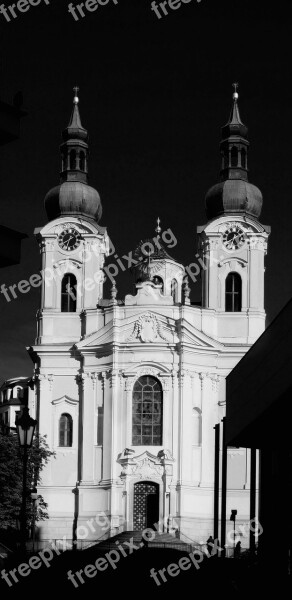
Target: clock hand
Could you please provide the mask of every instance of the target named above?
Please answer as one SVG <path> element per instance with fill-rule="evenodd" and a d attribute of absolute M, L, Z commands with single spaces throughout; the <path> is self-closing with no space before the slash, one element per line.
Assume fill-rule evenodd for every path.
<path fill-rule="evenodd" d="M 69 243 L 71 240 L 72 238 L 73 240 L 73 236 L 70 236 L 67 242 L 67 248 L 68 250 Z"/>
<path fill-rule="evenodd" d="M 241 234 L 237 234 L 234 239 L 234 241 L 237 240 L 239 242 Z"/>

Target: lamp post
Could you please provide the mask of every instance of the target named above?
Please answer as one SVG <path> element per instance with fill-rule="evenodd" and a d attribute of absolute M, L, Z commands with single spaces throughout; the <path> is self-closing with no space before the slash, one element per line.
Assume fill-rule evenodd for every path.
<path fill-rule="evenodd" d="M 31 447 L 33 439 L 35 428 L 37 421 L 30 417 L 28 407 L 24 405 L 21 416 L 17 418 L 15 422 L 20 446 L 23 448 L 23 477 L 22 500 L 20 515 L 20 526 L 21 548 L 24 552 L 26 549 L 26 500 L 27 492 L 26 488 L 27 484 L 27 461 L 28 457 L 27 450 Z"/>
<path fill-rule="evenodd" d="M 234 522 L 234 558 L 235 556 L 235 552 L 236 542 L 235 544 L 236 536 L 236 520 L 237 510 L 233 509 L 231 512 L 230 520 Z"/>
<path fill-rule="evenodd" d="M 33 510 L 32 529 L 32 543 L 33 541 L 32 548 L 33 552 L 34 552 L 35 546 L 35 526 L 36 514 L 36 510 L 38 498 L 37 488 L 34 487 L 31 492 L 30 496 L 33 503 Z"/>

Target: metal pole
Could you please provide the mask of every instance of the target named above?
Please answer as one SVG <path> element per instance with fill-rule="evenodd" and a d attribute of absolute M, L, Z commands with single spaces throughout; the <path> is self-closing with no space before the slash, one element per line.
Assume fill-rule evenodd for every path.
<path fill-rule="evenodd" d="M 26 550 L 26 499 L 27 465 L 27 447 L 25 444 L 23 447 L 23 481 L 22 494 L 21 515 L 20 522 L 21 546 L 21 550 L 25 552 Z"/>
<path fill-rule="evenodd" d="M 33 523 L 32 538 L 32 542 L 33 542 L 32 547 L 33 553 L 35 549 L 35 528 L 36 510 L 36 506 L 37 500 L 34 500 L 33 503 Z"/>
<path fill-rule="evenodd" d="M 254 523 L 254 526 L 250 526 L 249 541 L 251 554 L 254 555 L 255 551 L 255 528 L 256 506 L 256 449 L 252 447 L 250 458 L 250 518 L 250 523 Z"/>
<path fill-rule="evenodd" d="M 235 559 L 236 549 L 235 535 L 236 531 L 236 516 L 234 516 L 234 557 Z"/>
<path fill-rule="evenodd" d="M 219 529 L 219 481 L 220 459 L 220 425 L 219 423 L 214 426 L 215 434 L 215 453 L 214 476 L 214 531 L 213 535 L 215 544 L 218 539 Z"/>
<path fill-rule="evenodd" d="M 225 546 L 226 542 L 226 514 L 227 476 L 227 457 L 226 434 L 226 419 L 225 416 L 222 420 L 223 425 L 222 430 L 222 481 L 221 504 L 221 547 L 222 549 L 221 556 L 223 559 L 226 555 L 226 550 Z"/>

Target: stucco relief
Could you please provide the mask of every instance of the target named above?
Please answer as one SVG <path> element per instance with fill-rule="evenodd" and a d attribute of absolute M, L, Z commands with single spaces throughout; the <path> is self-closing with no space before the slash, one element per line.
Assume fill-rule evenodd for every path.
<path fill-rule="evenodd" d="M 126 341 L 133 341 L 136 339 L 140 339 L 141 342 L 146 343 L 151 343 L 163 340 L 167 342 L 172 342 L 172 336 L 166 334 L 163 330 L 161 324 L 157 318 L 154 314 L 150 312 L 143 315 L 135 322 L 133 332 Z"/>
<path fill-rule="evenodd" d="M 121 476 L 134 476 L 143 479 L 162 478 L 164 474 L 171 476 L 173 471 L 172 464 L 174 461 L 169 450 L 164 450 L 160 451 L 157 456 L 153 455 L 147 451 L 137 457 L 134 450 L 126 448 L 118 457 L 117 462 L 121 464 L 122 467 Z"/>
<path fill-rule="evenodd" d="M 133 470 L 133 474 L 135 475 L 139 475 L 140 480 L 141 479 L 150 479 L 154 476 L 155 477 L 156 476 L 161 477 L 163 473 L 163 467 L 160 465 L 155 465 L 155 463 L 151 462 L 149 458 L 146 458 L 141 461 L 137 463 Z"/>
<path fill-rule="evenodd" d="M 225 232 L 226 229 L 230 229 L 231 228 L 240 226 L 245 232 L 250 231 L 252 231 L 250 227 L 248 227 L 240 220 L 237 221 L 226 221 L 219 225 L 218 230 L 221 233 Z"/>
<path fill-rule="evenodd" d="M 58 234 L 61 231 L 65 229 L 73 228 L 78 230 L 81 233 L 85 233 L 83 234 L 90 233 L 91 233 L 90 229 L 86 228 L 82 226 L 78 223 L 68 222 L 64 222 L 66 223 L 60 223 L 54 228 L 54 232 Z"/>
<path fill-rule="evenodd" d="M 262 238 L 252 237 L 250 237 L 249 241 L 248 239 L 249 246 L 253 249 L 255 249 L 265 251 L 267 250 L 267 240 Z"/>

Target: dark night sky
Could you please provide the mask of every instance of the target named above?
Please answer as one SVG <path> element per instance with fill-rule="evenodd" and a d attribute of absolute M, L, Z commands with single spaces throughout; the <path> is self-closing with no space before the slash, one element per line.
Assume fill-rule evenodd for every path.
<path fill-rule="evenodd" d="M 204 199 L 207 189 L 219 179 L 219 153 L 220 129 L 226 122 L 230 111 L 233 80 L 240 82 L 240 107 L 242 119 L 249 127 L 251 146 L 249 159 L 250 181 L 259 186 L 265 196 L 261 221 L 272 226 L 266 266 L 266 307 L 269 323 L 292 295 L 291 237 L 292 219 L 291 196 L 291 23 L 286 4 L 278 2 L 271 6 L 266 2 L 204 0 L 199 4 L 194 0 L 159 21 L 150 9 L 151 0 L 120 0 L 117 7 L 112 2 L 76 23 L 67 11 L 68 0 L 52 0 L 49 8 L 43 3 L 9 23 L 0 15 L 1 88 L 0 94 L 3 99 L 11 99 L 14 92 L 22 90 L 29 115 L 22 122 L 20 140 L 1 149 L 0 175 L 1 223 L 29 234 L 29 238 L 24 241 L 21 265 L 0 270 L 1 283 L 16 283 L 39 271 L 39 250 L 32 231 L 46 222 L 43 200 L 47 191 L 58 183 L 60 132 L 67 125 L 71 111 L 73 85 L 80 85 L 80 107 L 83 124 L 89 130 L 91 142 L 90 183 L 99 190 L 103 204 L 102 224 L 106 227 L 119 255 L 127 254 L 143 238 L 151 237 L 156 217 L 160 216 L 164 228 L 171 228 L 179 242 L 172 254 L 186 265 L 193 261 L 196 250 L 196 226 L 205 224 Z M 38 305 L 38 291 L 34 290 L 9 303 L 0 295 L 1 325 L 0 353 L 2 378 L 30 374 L 32 365 L 24 347 L 33 344 L 36 332 L 35 315 Z M 131 290 L 131 274 L 118 276 L 119 297 Z M 192 286 L 192 300 L 200 298 L 200 282 Z"/>

